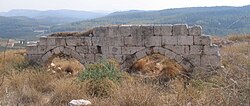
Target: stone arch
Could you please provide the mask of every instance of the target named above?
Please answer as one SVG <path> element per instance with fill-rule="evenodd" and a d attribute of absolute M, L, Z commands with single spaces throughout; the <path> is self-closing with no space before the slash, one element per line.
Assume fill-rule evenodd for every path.
<path fill-rule="evenodd" d="M 59 55 L 60 54 L 68 55 L 69 56 L 75 59 L 80 62 L 80 63 L 84 65 L 85 64 L 84 57 L 83 55 L 72 49 L 68 47 L 64 46 L 59 46 L 55 47 L 45 52 L 39 59 L 39 63 L 42 63 L 40 64 L 45 65 L 51 62 L 55 56 Z"/>
<path fill-rule="evenodd" d="M 170 49 L 161 47 L 149 47 L 151 48 L 146 48 L 142 50 L 136 52 L 131 55 L 127 55 L 121 66 L 122 66 L 122 70 L 128 71 L 126 70 L 128 70 L 139 60 L 147 56 L 154 54 L 159 54 L 164 56 L 169 57 L 169 58 L 174 60 L 183 67 L 186 71 L 191 72 L 195 66 L 190 61 L 180 54 Z"/>

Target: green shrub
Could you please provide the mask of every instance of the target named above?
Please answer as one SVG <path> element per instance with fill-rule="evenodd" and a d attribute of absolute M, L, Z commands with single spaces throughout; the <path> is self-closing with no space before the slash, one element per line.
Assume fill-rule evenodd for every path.
<path fill-rule="evenodd" d="M 122 73 L 116 68 L 115 64 L 111 62 L 104 61 L 91 65 L 87 66 L 85 70 L 79 75 L 79 80 L 82 81 L 86 82 L 86 86 L 87 94 L 91 95 L 89 96 L 100 97 L 107 97 L 111 96 L 116 89 L 118 84 L 121 82 Z"/>
<path fill-rule="evenodd" d="M 121 81 L 122 74 L 121 71 L 119 71 L 116 67 L 114 63 L 105 61 L 103 61 L 101 62 L 87 66 L 85 70 L 84 71 L 80 73 L 79 78 L 80 81 L 89 80 L 99 80 L 108 79 L 114 82 L 115 83 L 117 83 Z"/>

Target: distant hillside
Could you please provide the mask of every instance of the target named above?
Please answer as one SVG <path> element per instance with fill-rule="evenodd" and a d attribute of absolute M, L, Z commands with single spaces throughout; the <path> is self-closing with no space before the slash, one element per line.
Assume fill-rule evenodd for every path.
<path fill-rule="evenodd" d="M 236 7 L 218 6 L 220 7 L 202 7 L 184 8 L 172 9 L 168 9 L 157 11 L 135 11 L 117 12 L 104 17 L 99 18 L 85 21 L 76 22 L 69 24 L 61 25 L 52 27 L 51 31 L 62 31 L 83 30 L 96 26 L 102 25 L 115 24 L 167 24 L 186 23 L 190 25 L 198 24 L 203 26 L 204 32 L 205 34 L 218 35 L 226 35 L 232 33 L 250 33 L 250 6 Z"/>
<path fill-rule="evenodd" d="M 23 16 L 35 19 L 46 20 L 46 21 L 50 21 L 50 19 L 52 19 L 51 22 L 56 23 L 66 23 L 78 21 L 90 19 L 101 17 L 107 15 L 107 13 L 101 13 L 85 11 L 67 10 L 55 10 L 41 11 L 35 10 L 19 9 L 15 9 L 17 10 L 12 10 L 8 12 L 0 12 L 0 16 L 10 17 L 15 16 Z"/>
<path fill-rule="evenodd" d="M 4 17 L 0 16 L 0 37 L 5 38 L 26 38 L 35 37 L 35 35 L 40 34 L 33 31 L 39 27 L 39 22 L 37 20 L 25 17 Z"/>
<path fill-rule="evenodd" d="M 83 11 L 65 10 L 50 10 L 46 11 L 28 10 L 12 10 L 8 12 L 0 12 L 0 37 L 7 38 L 16 38 L 33 39 L 37 36 L 44 33 L 50 32 L 50 27 L 54 25 L 59 25 L 78 21 L 100 17 L 106 15 L 106 13 L 99 13 Z"/>
<path fill-rule="evenodd" d="M 41 35 L 55 32 L 70 31 L 82 31 L 98 26 L 102 25 L 119 24 L 167 24 L 186 23 L 190 25 L 198 24 L 202 26 L 205 34 L 216 35 L 225 35 L 235 33 L 250 33 L 250 6 L 236 7 L 218 6 L 220 7 L 198 7 L 188 8 L 168 9 L 157 11 L 151 11 L 135 10 L 119 12 L 115 12 L 105 16 L 101 15 L 93 15 L 96 13 L 79 11 L 63 10 L 40 11 L 32 10 L 13 10 L 9 12 L 4 13 L 0 13 L 0 37 L 5 38 L 12 38 L 33 39 Z M 25 15 L 23 16 L 17 16 L 19 15 Z M 82 17 L 81 19 L 78 17 Z M 90 20 L 83 20 L 88 19 Z"/>

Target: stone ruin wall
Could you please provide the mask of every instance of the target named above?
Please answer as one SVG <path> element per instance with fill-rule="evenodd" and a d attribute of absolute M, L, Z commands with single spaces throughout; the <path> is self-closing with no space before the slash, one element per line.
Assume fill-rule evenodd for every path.
<path fill-rule="evenodd" d="M 103 59 L 109 59 L 113 58 L 117 60 L 122 66 L 122 70 L 126 70 L 130 68 L 135 62 L 144 57 L 148 55 L 158 53 L 166 56 L 173 59 L 181 65 L 187 70 L 191 70 L 195 67 L 219 66 L 220 64 L 220 56 L 218 47 L 211 44 L 211 37 L 209 36 L 202 35 L 202 30 L 201 26 L 188 26 L 184 24 L 177 24 L 175 25 L 160 25 L 156 26 L 146 25 L 137 25 L 139 26 L 125 25 L 109 26 L 97 27 L 91 30 L 84 34 L 86 36 L 55 36 L 41 37 L 37 45 L 31 45 L 26 47 L 27 52 L 27 56 L 30 61 L 35 62 L 39 64 L 45 64 L 50 61 L 53 56 L 62 53 L 70 56 L 76 59 L 83 64 L 90 64 L 99 61 Z"/>

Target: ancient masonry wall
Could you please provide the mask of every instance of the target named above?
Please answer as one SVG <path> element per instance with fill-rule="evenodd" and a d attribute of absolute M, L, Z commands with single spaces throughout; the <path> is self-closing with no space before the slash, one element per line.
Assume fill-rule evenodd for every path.
<path fill-rule="evenodd" d="M 202 30 L 201 26 L 188 26 L 184 24 L 177 24 L 175 25 L 161 25 L 157 26 L 145 25 L 140 25 L 136 26 L 126 25 L 113 26 L 97 27 L 90 31 L 89 36 L 81 36 L 76 37 L 72 36 L 64 37 L 41 37 L 39 43 L 36 45 L 30 45 L 26 47 L 27 52 L 27 56 L 30 61 L 35 62 L 40 64 L 44 64 L 48 62 L 56 55 L 62 53 L 70 56 L 76 59 L 83 64 L 88 64 L 96 62 L 103 59 L 109 59 L 113 58 L 117 60 L 122 66 L 123 70 L 129 69 L 135 62 L 144 57 L 151 54 L 158 53 L 166 56 L 174 60 L 183 66 L 186 70 L 191 70 L 195 67 L 220 66 L 220 56 L 218 47 L 211 44 L 211 37 L 209 36 L 202 35 Z"/>

